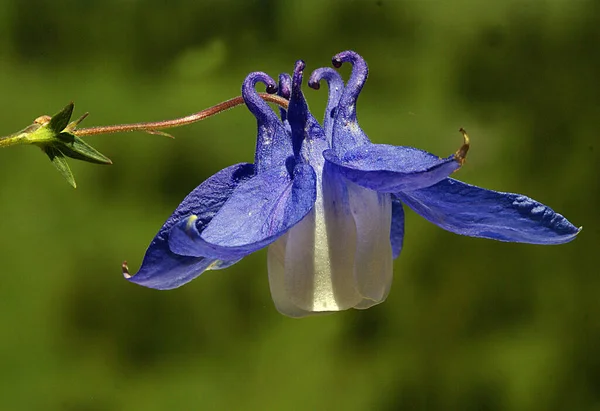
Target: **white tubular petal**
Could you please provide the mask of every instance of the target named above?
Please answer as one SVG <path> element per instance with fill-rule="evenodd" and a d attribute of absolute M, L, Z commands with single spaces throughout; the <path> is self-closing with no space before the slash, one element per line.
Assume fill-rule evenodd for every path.
<path fill-rule="evenodd" d="M 267 260 L 270 290 L 275 305 L 278 311 L 283 314 L 290 317 L 302 317 L 315 314 L 301 309 L 292 303 L 288 295 L 285 285 L 285 272 L 284 265 L 285 251 L 287 243 L 287 233 L 268 247 L 268 256 Z"/>
<path fill-rule="evenodd" d="M 336 175 L 329 175 L 326 169 L 318 180 L 318 188 L 317 199 L 313 211 L 289 231 L 285 259 L 285 267 L 286 285 L 291 301 L 301 309 L 320 312 L 345 310 L 352 307 L 361 301 L 362 297 L 356 290 L 353 275 L 354 256 L 356 248 L 356 227 L 349 207 L 347 192 L 343 183 Z"/>
<path fill-rule="evenodd" d="M 322 312 L 337 311 L 353 308 L 364 309 L 379 303 L 387 297 L 392 281 L 392 251 L 390 243 L 391 211 L 391 198 L 389 194 L 380 194 L 350 182 L 325 167 L 322 173 L 318 173 L 317 198 L 313 210 L 283 236 L 269 247 L 268 258 L 269 279 L 272 296 L 278 311 L 292 317 L 302 317 Z"/>
<path fill-rule="evenodd" d="M 357 233 L 357 244 L 354 268 L 354 272 L 357 290 L 366 299 L 355 308 L 367 308 L 381 302 L 386 298 L 392 283 L 393 273 L 393 260 L 390 239 L 391 215 L 391 196 L 387 194 L 382 194 L 359 186 L 351 182 L 347 182 L 348 191 L 351 209 L 355 221 Z"/>

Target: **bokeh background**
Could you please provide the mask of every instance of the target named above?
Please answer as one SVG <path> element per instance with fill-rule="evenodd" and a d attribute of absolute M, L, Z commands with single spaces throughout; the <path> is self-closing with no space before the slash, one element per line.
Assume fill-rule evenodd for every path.
<path fill-rule="evenodd" d="M 395 266 L 395 282 L 387 302 L 371 309 L 298 320 L 281 317 L 270 302 L 264 250 L 226 270 L 207 272 L 185 287 L 167 292 L 146 289 L 122 280 L 120 265 L 126 258 L 135 271 L 152 237 L 184 196 L 208 176 L 235 162 L 252 161 L 256 129 L 254 119 L 243 106 L 195 125 L 173 130 L 176 140 L 139 133 L 89 137 L 88 141 L 115 162 L 110 167 L 70 161 L 79 187 L 72 190 L 37 148 L 16 147 L 0 150 L 0 410 L 534 410 L 600 410 L 600 276 L 598 272 L 600 147 L 597 143 L 600 114 L 600 2 L 579 0 L 434 1 L 350 0 L 259 1 L 61 0 L 4 0 L 0 2 L 0 136 L 20 130 L 41 114 L 53 114 L 75 100 L 76 116 L 91 111 L 83 126 L 166 119 L 188 114 L 239 94 L 246 73 L 261 70 L 273 75 L 292 70 L 295 59 L 305 58 L 307 70 L 330 65 L 331 55 L 349 48 L 361 53 L 370 64 L 370 77 L 357 106 L 361 125 L 374 142 L 415 146 L 443 156 L 454 152 L 461 143 L 459 127 L 466 127 L 472 139 L 471 153 L 458 178 L 487 188 L 523 193 L 549 205 L 585 229 L 572 244 L 545 247 L 467 238 L 448 233 L 407 211 L 405 247 Z M 325 89 L 305 91 L 314 113 L 320 118 L 327 97 Z"/>

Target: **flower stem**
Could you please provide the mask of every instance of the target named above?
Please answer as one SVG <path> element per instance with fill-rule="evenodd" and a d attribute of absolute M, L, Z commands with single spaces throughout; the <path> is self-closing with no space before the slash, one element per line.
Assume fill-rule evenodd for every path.
<path fill-rule="evenodd" d="M 19 136 L 8 136 L 6 137 L 1 137 L 0 140 L 0 148 L 2 147 L 6 147 L 14 145 L 23 144 L 25 141 L 25 139 Z"/>
<path fill-rule="evenodd" d="M 105 134 L 123 132 L 142 131 L 154 134 L 162 134 L 169 135 L 158 131 L 166 129 L 182 126 L 194 123 L 235 107 L 244 103 L 243 97 L 238 96 L 196 113 L 180 118 L 169 120 L 128 124 L 82 128 L 73 130 L 72 133 L 80 137 L 101 134 Z M 268 102 L 274 103 L 286 109 L 288 106 L 288 101 L 280 96 L 264 93 L 258 93 L 261 98 Z"/>

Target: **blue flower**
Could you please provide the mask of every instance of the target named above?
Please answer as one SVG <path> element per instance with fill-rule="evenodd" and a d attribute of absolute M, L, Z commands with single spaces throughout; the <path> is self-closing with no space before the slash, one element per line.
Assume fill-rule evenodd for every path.
<path fill-rule="evenodd" d="M 356 116 L 357 98 L 367 78 L 367 64 L 358 54 L 347 50 L 332 58 L 335 68 L 346 62 L 352 64 L 352 73 L 345 86 L 337 71 L 322 67 L 313 72 L 307 84 L 317 90 L 322 79 L 328 83 L 329 95 L 323 126 L 311 115 L 301 89 L 304 62 L 298 60 L 292 77 L 283 73 L 279 78 L 279 95 L 289 99 L 289 108 L 281 111 L 281 118 L 261 99 L 254 88 L 259 81 L 272 93 L 278 88 L 276 82 L 263 72 L 251 73 L 243 83 L 242 94 L 247 107 L 257 120 L 258 132 L 254 164 L 240 163 L 220 171 L 202 183 L 184 199 L 151 242 L 138 273 L 130 277 L 124 264 L 124 272 L 129 281 L 155 289 L 169 289 L 181 286 L 206 271 L 228 267 L 249 254 L 268 246 L 268 271 L 271 293 L 277 309 L 285 315 L 297 317 L 352 308 L 364 309 L 384 301 L 391 287 L 393 262 L 402 249 L 404 230 L 403 203 L 434 224 L 458 234 L 506 241 L 539 244 L 560 244 L 572 240 L 580 230 L 547 206 L 522 195 L 497 192 L 469 185 L 448 177 L 462 166 L 468 147 L 468 138 L 455 154 L 442 158 L 418 149 L 371 143 L 358 124 Z"/>

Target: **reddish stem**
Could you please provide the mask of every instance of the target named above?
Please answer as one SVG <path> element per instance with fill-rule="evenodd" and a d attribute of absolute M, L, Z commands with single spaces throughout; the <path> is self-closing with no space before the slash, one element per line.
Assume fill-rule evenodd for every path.
<path fill-rule="evenodd" d="M 117 125 L 92 127 L 77 129 L 73 131 L 78 137 L 102 134 L 136 131 L 144 131 L 149 132 L 182 126 L 194 123 L 235 107 L 244 103 L 243 97 L 238 96 L 196 113 L 176 119 L 160 121 Z M 261 98 L 268 102 L 274 103 L 286 109 L 288 108 L 288 101 L 280 96 L 264 93 L 258 93 Z"/>

